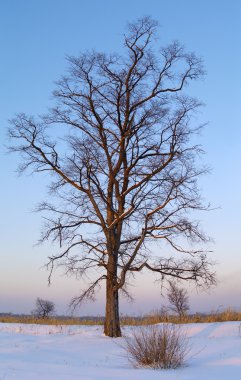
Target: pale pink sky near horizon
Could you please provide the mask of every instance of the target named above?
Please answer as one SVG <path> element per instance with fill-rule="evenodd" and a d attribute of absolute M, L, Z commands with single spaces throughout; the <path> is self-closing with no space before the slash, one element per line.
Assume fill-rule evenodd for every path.
<path fill-rule="evenodd" d="M 241 260 L 240 256 L 241 238 L 240 230 L 241 200 L 241 108 L 240 103 L 241 69 L 240 21 L 241 13 L 241 3 L 237 0 L 210 1 L 172 0 L 168 2 L 161 0 L 138 0 L 115 2 L 108 0 L 87 2 L 56 0 L 35 2 L 28 0 L 10 0 L 6 2 L 0 1 L 0 43 L 2 54 L 0 65 L 0 109 L 1 199 L 0 312 L 29 313 L 33 309 L 36 297 L 51 299 L 56 303 L 57 310 L 60 314 L 69 312 L 67 306 L 72 297 L 77 295 L 82 284 L 73 278 L 66 278 L 59 272 L 53 277 L 52 286 L 47 286 L 47 272 L 43 267 L 51 250 L 50 246 L 33 247 L 40 235 L 41 216 L 30 212 L 46 195 L 45 186 L 48 178 L 37 176 L 19 176 L 14 172 L 20 158 L 6 153 L 8 119 L 19 111 L 37 115 L 45 111 L 50 105 L 54 83 L 66 70 L 66 55 L 76 55 L 81 51 L 94 49 L 102 51 L 117 51 L 121 49 L 121 39 L 127 23 L 148 14 L 160 22 L 160 46 L 176 38 L 190 50 L 202 57 L 207 73 L 205 80 L 190 87 L 190 91 L 206 104 L 200 116 L 204 122 L 208 121 L 200 140 L 206 152 L 205 159 L 212 169 L 210 174 L 199 181 L 204 198 L 212 204 L 215 209 L 209 213 L 200 215 L 203 228 L 215 241 L 207 248 L 213 251 L 209 258 L 216 262 L 218 284 L 215 289 L 199 293 L 188 286 L 192 311 L 208 311 L 228 307 L 241 308 Z M 121 312 L 135 314 L 148 312 L 161 306 L 165 302 L 160 293 L 160 287 L 152 281 L 150 276 L 145 275 L 137 277 L 133 292 L 136 301 L 132 304 L 121 300 Z M 95 304 L 85 304 L 79 312 L 83 314 L 104 314 L 104 298 L 102 290 Z"/>

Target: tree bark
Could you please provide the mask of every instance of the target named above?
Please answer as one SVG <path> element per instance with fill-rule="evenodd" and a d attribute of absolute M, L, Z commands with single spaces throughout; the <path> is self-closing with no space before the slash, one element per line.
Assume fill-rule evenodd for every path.
<path fill-rule="evenodd" d="M 113 337 L 120 337 L 121 335 L 120 323 L 119 314 L 119 303 L 118 290 L 116 287 L 117 273 L 116 275 L 117 267 L 115 261 L 113 257 L 110 257 L 108 265 L 108 273 L 106 283 L 106 308 L 105 319 L 104 332 L 106 336 Z"/>

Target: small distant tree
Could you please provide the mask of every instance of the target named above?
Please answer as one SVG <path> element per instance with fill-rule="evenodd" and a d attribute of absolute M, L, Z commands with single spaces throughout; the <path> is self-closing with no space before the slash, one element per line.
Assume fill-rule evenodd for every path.
<path fill-rule="evenodd" d="M 37 298 L 36 301 L 36 308 L 33 312 L 34 315 L 38 318 L 44 319 L 48 318 L 55 313 L 55 306 L 53 302 L 48 300 L 44 300 L 40 298 Z"/>
<path fill-rule="evenodd" d="M 168 308 L 172 311 L 178 314 L 180 320 L 184 318 L 190 308 L 189 303 L 189 298 L 186 289 L 178 287 L 178 285 L 174 282 L 169 282 L 169 287 L 167 295 L 168 300 L 171 306 Z"/>

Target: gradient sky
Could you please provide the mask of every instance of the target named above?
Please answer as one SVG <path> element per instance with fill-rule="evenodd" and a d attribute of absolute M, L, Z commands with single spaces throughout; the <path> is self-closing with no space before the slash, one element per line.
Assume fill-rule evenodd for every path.
<path fill-rule="evenodd" d="M 192 311 L 214 310 L 228 306 L 241 308 L 241 216 L 241 109 L 240 100 L 241 78 L 241 2 L 237 0 L 168 0 L 124 0 L 120 1 L 108 0 L 20 0 L 0 0 L 0 45 L 1 49 L 0 72 L 0 136 L 1 207 L 0 296 L 0 312 L 29 312 L 33 309 L 36 296 L 54 300 L 59 313 L 68 312 L 67 305 L 71 298 L 77 294 L 82 284 L 74 279 L 67 279 L 58 271 L 54 276 L 52 286 L 47 287 L 47 272 L 43 267 L 51 250 L 50 246 L 34 247 L 41 229 L 41 216 L 31 212 L 35 205 L 46 197 L 46 187 L 47 179 L 40 176 L 18 176 L 15 171 L 19 160 L 17 156 L 6 153 L 8 119 L 20 111 L 35 115 L 45 112 L 51 101 L 51 92 L 54 88 L 54 82 L 67 70 L 66 55 L 76 55 L 80 52 L 93 49 L 106 52 L 119 51 L 126 23 L 148 14 L 160 22 L 160 46 L 177 39 L 189 49 L 202 57 L 207 73 L 205 80 L 195 84 L 190 91 L 207 105 L 202 110 L 202 120 L 208 122 L 200 139 L 206 152 L 205 159 L 212 169 L 211 174 L 201 179 L 200 186 L 204 197 L 216 210 L 200 216 L 205 231 L 216 241 L 208 247 L 214 252 L 209 256 L 216 264 L 218 283 L 216 289 L 200 293 L 188 286 Z M 121 313 L 143 313 L 159 308 L 164 301 L 160 294 L 160 286 L 153 284 L 152 276 L 140 275 L 132 287 L 136 302 L 132 304 L 121 301 Z M 103 291 L 95 304 L 84 304 L 80 314 L 104 314 Z"/>

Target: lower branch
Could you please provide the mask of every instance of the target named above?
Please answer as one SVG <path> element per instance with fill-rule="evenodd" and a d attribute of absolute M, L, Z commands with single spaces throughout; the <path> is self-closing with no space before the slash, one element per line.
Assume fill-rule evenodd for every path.
<path fill-rule="evenodd" d="M 95 299 L 96 288 L 98 287 L 99 290 L 100 286 L 100 283 L 101 281 L 106 279 L 106 277 L 107 276 L 103 275 L 96 280 L 96 281 L 91 284 L 89 288 L 84 291 L 80 296 L 76 297 L 73 298 L 70 303 L 70 306 L 74 311 L 78 305 L 79 307 L 83 302 L 87 300 L 94 301 Z"/>

